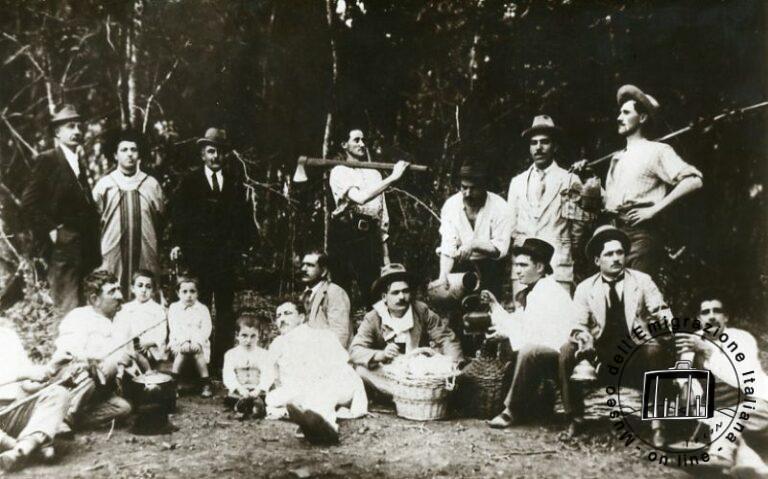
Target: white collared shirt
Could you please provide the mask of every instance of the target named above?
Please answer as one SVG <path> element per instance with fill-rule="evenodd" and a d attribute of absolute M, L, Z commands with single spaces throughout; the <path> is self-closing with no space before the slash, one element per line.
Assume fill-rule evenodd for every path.
<path fill-rule="evenodd" d="M 499 252 L 498 260 L 507 256 L 511 238 L 512 218 L 507 202 L 497 194 L 488 191 L 485 204 L 479 210 L 473 227 L 468 220 L 462 194 L 459 192 L 448 198 L 443 205 L 441 212 L 441 242 L 439 254 L 453 258 L 457 257 L 459 249 L 463 244 L 469 244 L 475 239 L 483 241 L 489 241 Z M 470 260 L 478 260 L 486 258 L 482 253 L 474 252 L 470 256 Z"/>
<path fill-rule="evenodd" d="M 206 165 L 204 168 L 206 178 L 210 188 L 213 190 L 213 185 L 212 176 L 215 174 L 218 181 L 219 191 L 223 191 L 223 184 L 224 184 L 222 171 L 218 169 L 217 173 L 212 170 Z"/>
<path fill-rule="evenodd" d="M 71 149 L 62 143 L 58 143 L 58 145 L 61 149 L 64 154 L 65 158 L 72 169 L 76 177 L 79 177 L 80 172 L 79 159 L 77 153 L 72 151 Z"/>

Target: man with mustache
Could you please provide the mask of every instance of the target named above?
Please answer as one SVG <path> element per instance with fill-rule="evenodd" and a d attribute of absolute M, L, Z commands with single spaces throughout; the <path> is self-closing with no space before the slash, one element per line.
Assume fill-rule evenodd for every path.
<path fill-rule="evenodd" d="M 369 387 L 391 398 L 393 391 L 392 385 L 382 372 L 381 366 L 390 362 L 399 355 L 408 353 L 419 347 L 426 347 L 433 343 L 440 349 L 442 353 L 458 363 L 463 360 L 462 350 L 455 335 L 446 325 L 445 320 L 441 318 L 425 304 L 412 299 L 412 286 L 415 282 L 402 264 L 392 263 L 383 267 L 380 278 L 373 283 L 372 294 L 381 298 L 365 316 L 350 346 L 350 357 L 364 383 Z"/>
<path fill-rule="evenodd" d="M 339 340 L 340 344 L 347 349 L 352 332 L 352 324 L 350 320 L 350 301 L 346 292 L 339 286 L 328 279 L 328 256 L 317 250 L 304 255 L 301 265 L 302 276 L 301 280 L 306 287 L 302 295 L 302 302 L 307 315 L 307 322 L 310 327 L 331 330 Z"/>
<path fill-rule="evenodd" d="M 674 345 L 657 338 L 645 341 L 653 336 L 648 328 L 649 322 L 656 319 L 664 321 L 671 320 L 671 313 L 654 281 L 645 273 L 625 267 L 626 258 L 631 250 L 630 239 L 624 232 L 610 225 L 598 227 L 586 246 L 587 257 L 592 259 L 600 271 L 579 284 L 574 294 L 575 318 L 573 330 L 568 342 L 560 349 L 559 367 L 564 409 L 570 420 L 569 435 L 576 435 L 582 430 L 584 410 L 583 391 L 569 380 L 579 359 L 588 359 L 599 364 L 598 380 L 607 380 L 607 364 L 612 364 L 617 347 L 636 344 L 632 364 L 642 366 L 645 371 L 668 368 L 670 364 L 674 364 Z M 625 372 L 623 386 L 642 388 L 642 384 L 636 384 L 633 380 L 642 380 L 642 372 Z M 654 445 L 661 447 L 664 443 L 660 421 L 652 421 Z"/>
<path fill-rule="evenodd" d="M 622 229 L 629 236 L 632 248 L 626 259 L 627 265 L 637 270 L 653 275 L 658 269 L 662 247 L 657 223 L 661 212 L 681 198 L 701 188 L 703 184 L 701 172 L 681 159 L 670 145 L 649 140 L 647 131 L 660 107 L 656 99 L 633 85 L 624 85 L 617 91 L 617 102 L 619 106 L 618 133 L 626 139 L 626 148 L 615 154 L 611 160 L 605 183 L 604 208 L 614 214 L 613 225 Z M 574 165 L 574 169 L 580 170 L 587 164 L 584 160 Z"/>
<path fill-rule="evenodd" d="M 175 245 L 171 251 L 171 260 L 183 259 L 192 274 L 199 279 L 199 300 L 215 312 L 213 340 L 209 369 L 217 374 L 221 371 L 224 353 L 233 347 L 235 332 L 235 318 L 233 310 L 236 265 L 241 262 L 241 252 L 247 251 L 250 244 L 253 222 L 243 183 L 233 168 L 225 166 L 229 146 L 225 129 L 209 128 L 197 142 L 203 168 L 193 171 L 182 180 L 171 202 L 171 244 Z"/>
<path fill-rule="evenodd" d="M 28 224 L 48 264 L 48 279 L 55 306 L 63 315 L 85 302 L 81 287 L 83 279 L 101 263 L 99 240 L 99 215 L 92 197 L 87 164 L 83 147 L 83 119 L 72 105 L 63 105 L 53 116 L 51 120 L 55 145 L 53 149 L 40 154 L 37 158 L 29 181 L 22 195 L 22 208 Z"/>
<path fill-rule="evenodd" d="M 577 176 L 566 171 L 555 160 L 559 152 L 559 145 L 562 132 L 548 115 L 539 115 L 534 118 L 531 127 L 522 132 L 522 137 L 528 141 L 530 156 L 532 163 L 530 167 L 512 179 L 509 186 L 507 201 L 511 209 L 513 245 L 520 247 L 528 238 L 538 238 L 552 245 L 555 249 L 552 261 L 553 276 L 570 294 L 574 286 L 574 263 L 573 250 L 580 243 L 584 222 L 568 219 L 563 215 L 564 197 L 561 193 L 571 188 L 581 189 L 583 185 Z M 513 274 L 513 281 L 515 292 L 521 289 Z"/>
<path fill-rule="evenodd" d="M 410 163 L 398 160 L 388 178 L 383 178 L 378 170 L 361 168 L 352 168 L 342 165 L 332 168 L 328 181 L 337 208 L 333 211 L 329 234 L 328 246 L 331 262 L 331 278 L 346 291 L 351 291 L 352 280 L 355 280 L 363 299 L 369 307 L 375 299 L 370 296 L 370 289 L 384 260 L 384 246 L 388 237 L 389 219 L 384 193 L 388 188 L 401 179 Z M 351 129 L 347 139 L 341 143 L 343 159 L 347 161 L 368 161 L 367 149 L 363 132 L 359 129 Z"/>

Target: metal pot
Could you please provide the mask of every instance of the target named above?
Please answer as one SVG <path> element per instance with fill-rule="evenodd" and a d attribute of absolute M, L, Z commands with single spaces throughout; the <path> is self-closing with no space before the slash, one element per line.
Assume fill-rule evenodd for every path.
<path fill-rule="evenodd" d="M 150 372 L 134 377 L 130 380 L 130 394 L 136 414 L 133 430 L 134 434 L 145 434 L 149 435 L 166 433 L 172 427 L 168 420 L 168 414 L 174 412 L 176 408 L 176 396 L 177 388 L 176 383 L 172 376 L 158 372 Z"/>

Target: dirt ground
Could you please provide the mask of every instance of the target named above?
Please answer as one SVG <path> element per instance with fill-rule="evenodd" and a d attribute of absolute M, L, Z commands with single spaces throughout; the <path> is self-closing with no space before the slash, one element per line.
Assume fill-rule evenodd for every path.
<path fill-rule="evenodd" d="M 132 478 L 218 477 L 321 478 L 446 477 L 619 477 L 624 478 L 687 477 L 678 470 L 648 463 L 625 449 L 605 429 L 578 443 L 561 441 L 557 438 L 565 425 L 528 426 L 499 431 L 488 428 L 480 419 L 461 419 L 421 423 L 398 418 L 391 412 L 379 409 L 366 418 L 341 422 L 341 445 L 329 447 L 316 447 L 294 436 L 296 426 L 286 421 L 239 421 L 227 413 L 217 400 L 207 400 L 196 397 L 182 397 L 172 421 L 180 430 L 172 434 L 153 436 L 135 436 L 123 428 L 95 431 L 79 435 L 74 440 L 57 442 L 57 464 L 30 466 L 13 477 Z"/>

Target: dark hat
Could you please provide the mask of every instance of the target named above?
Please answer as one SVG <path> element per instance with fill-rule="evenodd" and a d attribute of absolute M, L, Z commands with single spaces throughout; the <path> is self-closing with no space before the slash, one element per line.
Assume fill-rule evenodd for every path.
<path fill-rule="evenodd" d="M 652 96 L 645 93 L 639 88 L 633 85 L 626 84 L 620 87 L 617 93 L 617 102 L 619 106 L 623 105 L 626 101 L 633 100 L 642 104 L 643 104 L 649 115 L 654 116 L 660 106 L 657 100 Z"/>
<path fill-rule="evenodd" d="M 109 159 L 113 158 L 117 150 L 118 145 L 123 141 L 128 141 L 136 143 L 139 153 L 140 158 L 145 159 L 148 153 L 148 147 L 146 139 L 142 134 L 135 130 L 115 130 L 105 137 L 104 148 L 104 154 Z"/>
<path fill-rule="evenodd" d="M 625 252 L 625 254 L 629 254 L 631 244 L 629 238 L 622 230 L 610 225 L 604 225 L 597 228 L 588 242 L 587 242 L 585 250 L 586 254 L 589 259 L 593 258 L 599 255 L 605 242 L 613 240 L 617 240 L 621 242 Z"/>
<path fill-rule="evenodd" d="M 390 263 L 382 267 L 380 276 L 372 285 L 371 290 L 374 295 L 379 294 L 384 288 L 389 286 L 393 281 L 404 281 L 411 285 L 412 285 L 413 279 L 412 275 L 408 273 L 403 265 L 398 263 Z"/>
<path fill-rule="evenodd" d="M 211 144 L 215 146 L 227 146 L 228 144 L 227 135 L 226 130 L 213 127 L 207 129 L 204 136 L 196 141 L 197 145 L 200 146 L 207 144 Z"/>
<path fill-rule="evenodd" d="M 52 116 L 50 122 L 52 126 L 56 125 L 70 121 L 82 121 L 82 118 L 77 111 L 73 105 L 69 104 L 63 104 Z"/>
<path fill-rule="evenodd" d="M 488 179 L 488 172 L 487 168 L 483 165 L 479 163 L 475 162 L 466 162 L 460 167 L 459 174 L 460 179 L 479 180 L 484 181 Z"/>
<path fill-rule="evenodd" d="M 538 133 L 545 133 L 554 136 L 559 136 L 563 131 L 555 125 L 551 117 L 547 115 L 539 115 L 534 117 L 531 127 L 523 131 L 521 135 L 524 139 Z"/>
<path fill-rule="evenodd" d="M 536 238 L 527 238 L 524 242 L 522 246 L 515 247 L 511 250 L 513 255 L 529 255 L 533 260 L 541 262 L 545 265 L 545 274 L 552 274 L 553 270 L 550 263 L 555 251 L 554 247 L 546 241 Z"/>

